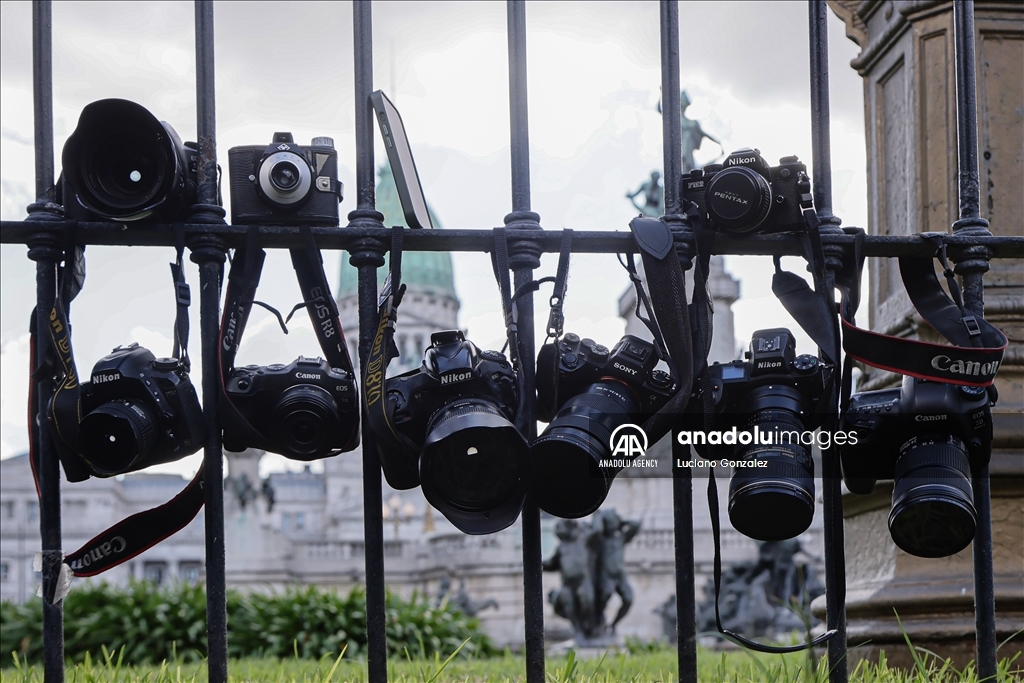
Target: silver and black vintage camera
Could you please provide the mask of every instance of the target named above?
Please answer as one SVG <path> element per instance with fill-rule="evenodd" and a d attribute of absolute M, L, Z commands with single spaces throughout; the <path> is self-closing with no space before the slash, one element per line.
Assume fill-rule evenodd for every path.
<path fill-rule="evenodd" d="M 288 365 L 246 366 L 233 368 L 225 381 L 225 390 L 231 402 L 248 425 L 239 421 L 231 411 L 222 411 L 224 449 L 235 452 L 250 448 L 261 449 L 295 459 L 308 461 L 326 457 L 334 451 L 352 446 L 358 438 L 358 418 L 359 408 L 354 377 L 346 371 L 330 367 L 325 360 L 300 357 Z M 250 425 L 258 427 L 259 431 L 253 430 Z"/>
<path fill-rule="evenodd" d="M 94 365 L 90 381 L 82 384 L 80 397 L 79 450 L 94 476 L 107 477 L 139 470 L 157 464 L 172 462 L 197 451 L 205 442 L 207 433 L 202 409 L 186 368 L 177 358 L 157 358 L 148 350 L 134 343 L 124 347 L 118 347 Z M 79 416 L 56 414 L 54 418 L 58 430 L 62 422 L 75 420 Z"/>
<path fill-rule="evenodd" d="M 458 330 L 433 333 L 419 369 L 385 380 L 385 397 L 390 426 L 419 448 L 419 474 L 421 488 L 426 499 L 463 532 L 478 534 L 499 531 L 514 522 L 525 500 L 527 442 L 513 423 L 517 416 L 519 395 L 515 371 L 503 354 L 495 351 L 481 351 Z M 400 456 L 381 452 L 381 458 Z"/>
<path fill-rule="evenodd" d="M 722 164 L 713 164 L 692 171 L 682 177 L 682 197 L 696 203 L 702 216 L 709 218 L 716 230 L 735 234 L 766 234 L 804 231 L 806 227 L 801 210 L 812 207 L 811 188 L 805 165 L 795 156 L 782 157 L 778 166 L 772 168 L 756 149 L 744 148 L 731 153 Z"/>
<path fill-rule="evenodd" d="M 806 530 L 814 517 L 814 469 L 810 440 L 803 435 L 821 426 L 824 414 L 814 410 L 824 391 L 833 368 L 812 355 L 795 355 L 795 338 L 787 328 L 754 331 L 746 359 L 723 364 L 716 362 L 709 367 L 715 416 L 714 428 L 720 432 L 732 429 L 732 434 L 722 434 L 720 442 L 728 445 L 733 460 L 743 462 L 744 466 L 736 467 L 729 488 L 729 516 L 734 528 L 753 539 L 774 541 L 792 538 Z M 688 411 L 691 428 L 703 430 L 703 392 L 698 387 Z"/>
<path fill-rule="evenodd" d="M 278 223 L 335 226 L 339 225 L 339 205 L 343 195 L 343 185 L 338 181 L 337 153 L 330 137 L 314 137 L 308 147 L 302 147 L 296 144 L 291 133 L 277 131 L 270 146 L 242 146 L 229 149 L 229 165 L 232 223 L 237 225 Z"/>
<path fill-rule="evenodd" d="M 855 394 L 841 420 L 841 428 L 856 435 L 856 442 L 848 441 L 841 449 L 844 482 L 852 493 L 871 494 L 877 479 L 895 479 L 892 502 L 888 523 L 895 544 L 908 553 L 922 557 L 944 557 L 963 550 L 973 540 L 977 523 L 977 512 L 974 505 L 971 474 L 987 464 L 991 454 L 993 430 L 989 395 L 985 387 L 961 386 L 904 376 L 901 388 Z"/>
<path fill-rule="evenodd" d="M 626 335 L 612 349 L 570 333 L 557 343 L 544 344 L 537 356 L 537 418 L 550 424 L 531 446 L 531 494 L 544 511 L 559 517 L 578 518 L 594 512 L 604 501 L 616 475 L 622 468 L 600 464 L 612 458 L 611 436 L 619 426 L 638 422 L 660 409 L 673 394 L 674 384 L 671 374 L 655 368 L 660 357 L 653 345 L 635 336 Z"/>

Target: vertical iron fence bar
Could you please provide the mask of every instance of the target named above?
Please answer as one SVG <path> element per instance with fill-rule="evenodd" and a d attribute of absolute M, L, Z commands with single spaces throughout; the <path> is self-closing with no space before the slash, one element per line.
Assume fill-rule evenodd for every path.
<path fill-rule="evenodd" d="M 364 409 L 362 413 L 361 449 L 363 476 L 365 566 L 367 613 L 367 672 L 369 683 L 383 683 L 387 681 L 387 657 L 383 520 L 380 512 L 383 504 L 382 475 L 374 438 Z M 375 210 L 375 185 L 373 115 L 370 97 L 373 89 L 372 8 L 369 0 L 355 0 L 353 7 L 357 209 L 349 213 L 350 225 L 364 227 L 382 227 L 383 215 Z M 369 354 L 377 321 L 377 270 L 384 262 L 385 245 L 374 239 L 361 240 L 352 250 L 349 263 L 358 269 L 359 361 L 362 368 Z"/>
<path fill-rule="evenodd" d="M 525 1 L 509 0 L 507 7 L 512 212 L 503 219 L 508 228 L 540 230 L 539 215 L 531 211 L 527 59 Z M 523 540 L 524 606 L 524 627 L 527 683 L 543 683 L 545 676 L 543 593 L 540 511 L 532 497 L 527 496 L 521 516 Z M 527 393 L 516 426 L 531 440 L 536 436 L 535 403 L 535 374 L 534 311 L 533 298 L 531 293 L 518 301 L 519 371 L 523 376 Z M 533 270 L 540 266 L 540 251 L 535 244 L 522 241 L 509 245 L 509 260 L 516 289 L 533 279 Z"/>
<path fill-rule="evenodd" d="M 980 187 L 978 157 L 974 7 L 973 0 L 955 0 L 953 6 L 957 116 L 959 201 L 959 219 L 952 224 L 956 235 L 989 236 L 988 221 L 980 216 Z M 986 466 L 973 474 L 972 480 L 978 517 L 973 549 L 975 593 L 976 655 L 979 678 L 994 680 L 997 672 L 994 579 L 989 468 Z M 989 267 L 990 252 L 984 247 L 969 247 L 956 256 L 956 272 L 962 276 L 965 306 L 980 317 L 984 315 L 984 293 L 983 276 Z"/>
<path fill-rule="evenodd" d="M 36 262 L 37 296 L 35 313 L 36 319 L 37 366 L 41 365 L 50 342 L 48 334 L 49 316 L 56 297 L 56 267 L 62 256 L 59 223 L 62 211 L 55 203 L 54 168 L 52 57 L 52 6 L 50 0 L 35 0 L 32 7 L 33 35 L 33 94 L 34 104 L 35 202 L 28 207 L 29 219 L 54 221 L 54 230 L 40 230 L 29 242 L 28 257 Z M 50 601 L 60 573 L 63 557 L 61 537 L 60 470 L 59 459 L 45 424 L 48 404 L 55 388 L 52 379 L 45 378 L 37 383 L 36 394 L 40 419 L 44 422 L 38 433 L 38 472 L 40 491 L 40 528 L 42 559 L 41 572 L 44 598 L 42 607 L 44 680 L 48 683 L 61 683 L 64 679 L 64 652 L 63 607 L 61 600 L 54 604 Z"/>
<path fill-rule="evenodd" d="M 692 473 L 689 468 L 673 467 L 673 517 L 675 574 L 676 590 L 678 681 L 688 683 L 695 683 L 697 679 L 694 554 L 693 541 L 693 500 Z M 663 147 L 663 175 L 665 186 L 665 219 L 674 230 L 681 229 L 682 200 L 681 193 L 682 160 L 681 155 L 681 120 L 678 0 L 662 0 L 660 7 Z M 673 442 L 673 455 L 687 460 L 690 453 L 681 453 L 687 449 Z M 689 255 L 680 249 L 680 261 L 685 271 L 690 267 Z"/>
<path fill-rule="evenodd" d="M 838 451 L 833 448 L 822 452 L 823 525 L 826 583 L 826 628 L 837 630 L 837 634 L 829 640 L 827 648 L 831 683 L 846 683 L 848 677 L 845 602 L 845 556 L 841 480 Z M 841 232 L 840 219 L 833 214 L 832 201 L 830 143 L 830 114 L 827 24 L 827 6 L 824 0 L 809 0 L 809 30 L 813 200 L 822 233 Z M 834 306 L 835 273 L 843 267 L 843 249 L 830 244 L 825 250 L 826 294 Z"/>
<path fill-rule="evenodd" d="M 222 240 L 211 235 L 199 235 L 189 241 L 190 259 L 200 267 L 200 313 L 203 375 L 202 380 L 204 415 L 209 437 L 204 449 L 204 480 L 205 508 L 208 675 L 211 683 L 226 683 L 228 675 L 226 581 L 224 523 L 222 438 L 218 410 L 220 387 L 218 345 L 220 317 L 220 299 L 226 248 Z M 224 210 L 219 206 L 216 143 L 214 10 L 212 0 L 195 0 L 195 23 L 197 120 L 198 147 L 196 204 L 192 208 L 191 222 L 214 225 L 224 223 Z"/>

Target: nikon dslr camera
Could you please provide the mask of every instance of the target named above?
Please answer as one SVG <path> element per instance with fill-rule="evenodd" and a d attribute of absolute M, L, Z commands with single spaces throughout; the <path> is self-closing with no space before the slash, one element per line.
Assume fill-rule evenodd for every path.
<path fill-rule="evenodd" d="M 79 450 L 94 476 L 107 477 L 143 469 L 152 465 L 172 462 L 197 451 L 204 444 L 207 435 L 203 412 L 185 366 L 177 358 L 157 358 L 148 350 L 134 343 L 124 347 L 118 347 L 95 364 L 89 381 L 81 385 L 80 401 Z M 78 418 L 71 415 L 54 415 L 57 426 L 64 420 Z"/>
<path fill-rule="evenodd" d="M 337 153 L 330 137 L 315 137 L 307 148 L 295 144 L 291 133 L 277 132 L 269 146 L 242 146 L 229 149 L 229 165 L 232 223 L 238 225 L 279 223 L 330 226 L 339 225 L 339 203 L 342 199 L 343 186 L 337 179 Z"/>
<path fill-rule="evenodd" d="M 715 416 L 714 426 L 720 432 L 732 428 L 730 433 L 722 433 L 720 441 L 733 449 L 732 459 L 749 464 L 737 467 L 730 483 L 729 498 L 729 515 L 734 528 L 751 538 L 764 541 L 774 541 L 792 538 L 805 531 L 812 521 L 814 508 L 814 467 L 811 452 L 812 442 L 802 436 L 820 426 L 821 419 L 814 410 L 834 369 L 811 355 L 795 355 L 795 338 L 787 328 L 754 331 L 746 359 L 723 364 L 716 362 L 709 367 Z M 702 430 L 703 402 L 699 386 L 688 410 L 693 425 Z M 704 435 L 706 442 L 713 443 L 708 435 Z"/>
<path fill-rule="evenodd" d="M 732 153 L 720 164 L 712 164 L 684 175 L 682 181 L 682 197 L 696 203 L 702 216 L 709 219 L 717 230 L 738 235 L 801 232 L 807 228 L 801 211 L 812 206 L 811 188 L 805 165 L 795 156 L 782 157 L 779 166 L 771 167 L 756 149 L 743 148 Z"/>
<path fill-rule="evenodd" d="M 856 439 L 843 446 L 841 452 L 844 480 L 852 493 L 871 494 L 877 479 L 894 479 L 893 501 L 888 523 L 893 542 L 907 553 L 922 557 L 944 557 L 963 550 L 974 538 L 978 514 L 974 506 L 971 474 L 987 464 L 991 454 L 993 431 L 989 396 L 985 388 L 954 385 L 905 376 L 901 388 L 860 393 L 853 396 L 841 422 L 841 428 L 856 433 Z"/>
<path fill-rule="evenodd" d="M 359 408 L 354 378 L 348 372 L 330 367 L 324 360 L 301 357 L 287 365 L 275 364 L 263 367 L 253 365 L 234 368 L 227 377 L 225 387 L 228 398 L 238 412 L 222 411 L 224 449 L 235 452 L 255 448 L 284 455 L 289 458 L 306 461 L 327 457 L 332 451 L 353 449 L 358 439 L 358 420 Z"/>
<path fill-rule="evenodd" d="M 620 467 L 600 465 L 612 457 L 611 437 L 620 426 L 638 422 L 660 409 L 673 394 L 674 382 L 668 373 L 655 369 L 660 357 L 653 345 L 635 336 L 626 335 L 612 349 L 570 333 L 557 343 L 544 344 L 537 359 L 537 419 L 549 422 L 548 428 L 531 444 L 532 483 L 531 492 L 541 509 L 558 517 L 579 518 L 594 512 L 603 502 Z"/>
<path fill-rule="evenodd" d="M 470 534 L 492 533 L 508 527 L 517 518 L 525 499 L 527 442 L 513 423 L 518 411 L 519 394 L 515 372 L 503 354 L 493 351 L 481 351 L 458 330 L 433 333 L 420 368 L 385 380 L 385 398 L 391 426 L 417 448 L 419 477 L 424 497 L 459 529 Z"/>

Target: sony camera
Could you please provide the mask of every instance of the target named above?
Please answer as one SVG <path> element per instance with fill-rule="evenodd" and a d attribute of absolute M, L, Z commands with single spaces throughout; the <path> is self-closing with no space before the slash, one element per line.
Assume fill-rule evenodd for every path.
<path fill-rule="evenodd" d="M 337 155 L 332 138 L 315 136 L 307 148 L 295 144 L 291 133 L 277 132 L 269 146 L 242 146 L 229 149 L 229 167 L 232 223 L 238 225 L 279 223 L 335 226 L 339 225 L 339 204 L 343 197 L 343 184 L 338 180 Z"/>
<path fill-rule="evenodd" d="M 463 532 L 474 534 L 494 533 L 512 524 L 521 510 L 526 494 L 526 460 L 528 449 L 526 440 L 513 423 L 517 416 L 519 395 L 516 374 L 503 354 L 493 351 L 481 351 L 458 330 L 433 333 L 420 368 L 385 380 L 385 398 L 391 426 L 419 448 L 419 476 L 425 499 Z"/>
<path fill-rule="evenodd" d="M 779 166 L 771 167 L 756 149 L 743 148 L 732 153 L 720 164 L 712 164 L 684 175 L 682 179 L 682 197 L 696 203 L 702 216 L 709 218 L 717 230 L 738 235 L 800 232 L 807 228 L 801 211 L 812 206 L 811 187 L 805 165 L 795 156 L 782 157 Z"/>
<path fill-rule="evenodd" d="M 94 476 L 107 477 L 139 470 L 154 465 L 175 461 L 198 450 L 205 442 L 207 435 L 203 412 L 186 367 L 177 358 L 157 358 L 148 350 L 134 343 L 124 347 L 118 347 L 94 365 L 90 381 L 82 384 L 80 397 L 79 450 Z M 77 419 L 77 416 L 54 415 L 58 430 L 63 419 Z"/>
<path fill-rule="evenodd" d="M 955 385 L 904 376 L 901 388 L 860 393 L 853 396 L 841 420 L 841 428 L 853 435 L 841 449 L 844 482 L 852 493 L 870 494 L 877 479 L 895 479 L 892 506 L 888 521 L 891 536 L 898 547 L 911 554 L 922 557 L 944 557 L 963 550 L 972 540 L 976 531 L 977 512 L 974 506 L 971 474 L 987 464 L 991 454 L 993 431 L 989 395 L 985 388 Z"/>
<path fill-rule="evenodd" d="M 194 142 L 183 143 L 170 125 L 157 119 L 141 105 L 122 99 L 106 99 L 91 103 L 83 109 L 77 127 L 64 146 L 62 153 L 62 176 L 58 185 L 59 197 L 68 218 L 126 221 L 133 221 L 151 217 L 172 221 L 185 219 L 196 200 L 198 148 Z"/>
<path fill-rule="evenodd" d="M 795 355 L 795 338 L 787 328 L 754 331 L 746 359 L 723 364 L 715 362 L 709 368 L 717 434 L 690 433 L 691 445 L 724 444 L 731 447 L 736 464 L 729 490 L 729 515 L 734 528 L 751 538 L 763 541 L 775 541 L 792 538 L 805 531 L 812 521 L 814 508 L 814 468 L 811 451 L 814 441 L 812 431 L 821 425 L 821 418 L 815 410 L 834 368 L 811 355 Z M 703 391 L 698 387 L 688 409 L 691 425 L 703 430 Z"/>
<path fill-rule="evenodd" d="M 235 452 L 255 448 L 280 454 L 293 459 L 308 461 L 323 458 L 338 450 L 351 450 L 358 442 L 358 421 L 359 409 L 355 379 L 346 371 L 330 367 L 325 360 L 300 357 L 288 365 L 248 366 L 232 368 L 225 382 L 226 396 L 238 412 L 222 411 L 224 449 Z"/>
<path fill-rule="evenodd" d="M 607 464 L 617 455 L 611 443 L 618 427 L 636 423 L 660 409 L 672 395 L 675 387 L 671 375 L 655 368 L 660 359 L 654 345 L 635 336 L 626 335 L 612 349 L 570 333 L 558 342 L 545 344 L 539 352 L 537 362 L 537 418 L 550 424 L 531 445 L 531 493 L 541 509 L 558 517 L 579 518 L 594 512 L 605 500 L 614 478 L 623 467 Z"/>

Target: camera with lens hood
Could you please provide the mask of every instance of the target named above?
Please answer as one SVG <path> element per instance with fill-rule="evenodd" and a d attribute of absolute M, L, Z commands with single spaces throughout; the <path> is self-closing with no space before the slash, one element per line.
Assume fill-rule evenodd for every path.
<path fill-rule="evenodd" d="M 327 457 L 334 451 L 351 448 L 358 438 L 358 397 L 354 378 L 349 372 L 329 366 L 325 360 L 300 357 L 288 365 L 276 364 L 265 366 L 252 365 L 232 368 L 225 381 L 225 392 L 239 415 L 230 410 L 222 411 L 224 434 L 224 448 L 233 452 L 254 448 L 280 454 L 293 459 L 308 461 Z M 250 425 L 260 425 L 262 433 L 255 431 Z"/>
<path fill-rule="evenodd" d="M 800 232 L 806 229 L 802 210 L 812 207 L 811 187 L 805 165 L 795 156 L 782 157 L 778 166 L 771 167 L 757 149 L 743 148 L 728 155 L 722 164 L 712 164 L 684 175 L 682 179 L 682 197 L 696 203 L 702 216 L 708 218 L 717 230 L 738 235 Z"/>
<path fill-rule="evenodd" d="M 711 400 L 715 413 L 714 428 L 720 432 L 718 441 L 733 450 L 732 459 L 738 463 L 729 487 L 729 514 L 732 525 L 746 536 L 763 541 L 776 541 L 796 537 L 810 527 L 814 509 L 814 468 L 811 451 L 812 444 L 802 436 L 819 427 L 823 416 L 814 410 L 823 393 L 834 368 L 811 355 L 795 355 L 795 338 L 787 328 L 754 331 L 746 359 L 723 364 L 716 362 L 709 366 L 711 381 Z M 704 429 L 700 417 L 704 412 L 702 391 L 697 390 L 688 410 L 690 428 Z M 704 434 L 703 442 L 715 444 L 710 435 Z M 693 442 L 703 441 L 691 435 Z"/>
<path fill-rule="evenodd" d="M 122 99 L 106 99 L 91 103 L 83 109 L 77 127 L 62 149 L 62 178 L 58 184 L 59 200 L 64 206 L 66 217 L 85 220 L 135 221 L 151 217 L 169 221 L 185 219 L 196 200 L 198 147 L 194 142 L 183 143 L 170 125 L 157 119 L 141 105 Z"/>
<path fill-rule="evenodd" d="M 531 494 L 544 511 L 559 517 L 578 518 L 590 514 L 602 504 L 620 467 L 601 466 L 601 462 L 612 458 L 612 435 L 620 426 L 638 422 L 660 409 L 673 394 L 674 382 L 670 374 L 655 368 L 661 358 L 653 345 L 635 336 L 626 335 L 612 349 L 570 333 L 556 343 L 545 344 L 539 352 L 537 362 L 537 418 L 550 424 L 531 445 Z"/>
<path fill-rule="evenodd" d="M 125 347 L 118 347 L 94 365 L 90 381 L 81 384 L 78 444 L 80 453 L 91 469 L 94 476 L 107 477 L 143 469 L 152 465 L 172 462 L 197 451 L 205 442 L 207 434 L 202 409 L 185 365 L 178 358 L 157 358 L 148 350 L 133 343 Z M 55 415 L 59 430 L 63 416 Z"/>
<path fill-rule="evenodd" d="M 481 351 L 458 330 L 433 333 L 420 368 L 385 380 L 385 397 L 391 427 L 419 448 L 419 480 L 425 499 L 461 530 L 471 534 L 493 533 L 512 524 L 521 510 L 526 494 L 526 462 L 528 447 L 526 440 L 513 423 L 517 416 L 519 393 L 515 371 L 504 355 L 495 351 Z"/>
<path fill-rule="evenodd" d="M 904 376 L 901 388 L 855 394 L 841 420 L 841 429 L 856 433 L 856 442 L 851 441 L 840 448 L 844 481 L 852 493 L 871 494 L 877 479 L 894 479 L 892 506 L 888 521 L 891 536 L 898 547 L 913 555 L 932 558 L 949 556 L 966 548 L 974 538 L 977 520 L 970 475 L 987 464 L 990 458 L 993 432 L 989 395 L 985 387 L 963 386 Z"/>
<path fill-rule="evenodd" d="M 332 138 L 326 137 L 314 137 L 309 146 L 302 147 L 296 144 L 291 133 L 276 132 L 269 146 L 240 146 L 229 149 L 229 165 L 232 223 L 238 225 L 285 223 L 310 225 L 335 226 L 339 225 L 339 206 L 343 193 L 343 184 L 338 180 L 337 155 Z"/>

